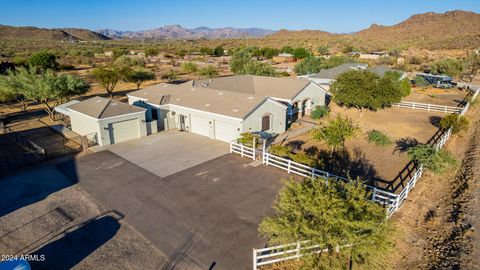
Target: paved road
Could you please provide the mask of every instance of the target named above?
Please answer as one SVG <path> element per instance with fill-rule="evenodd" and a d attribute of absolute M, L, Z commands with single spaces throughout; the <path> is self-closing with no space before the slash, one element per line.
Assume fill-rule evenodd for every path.
<path fill-rule="evenodd" d="M 257 227 L 264 215 L 272 214 L 271 205 L 281 186 L 280 179 L 289 176 L 274 168 L 262 166 L 256 167 L 249 166 L 247 159 L 228 154 L 164 178 L 159 177 L 108 151 L 93 154 L 59 166 L 60 169 L 74 179 L 95 198 L 107 207 L 118 211 L 125 215 L 126 221 L 156 245 L 158 249 L 169 256 L 162 269 L 210 269 L 246 269 L 251 269 L 251 248 L 264 246 L 265 241 L 258 237 Z"/>
<path fill-rule="evenodd" d="M 209 139 L 209 138 L 192 133 L 173 131 L 167 131 L 130 141 L 108 146 L 104 148 L 149 171 L 161 177 L 165 177 L 215 158 L 225 155 L 229 152 L 229 146 L 227 143 Z"/>

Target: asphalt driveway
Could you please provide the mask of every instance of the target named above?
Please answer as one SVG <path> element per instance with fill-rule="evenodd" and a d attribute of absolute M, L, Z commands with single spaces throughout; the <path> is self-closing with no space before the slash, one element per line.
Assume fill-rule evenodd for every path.
<path fill-rule="evenodd" d="M 229 154 L 208 161 L 164 178 L 159 177 L 108 151 L 104 151 L 83 157 L 59 166 L 60 170 L 72 178 L 92 196 L 110 209 L 118 211 L 125 215 L 125 220 L 148 239 L 163 253 L 168 255 L 161 269 L 250 269 L 252 260 L 251 250 L 255 247 L 263 247 L 266 241 L 258 237 L 258 225 L 263 217 L 273 213 L 271 205 L 282 184 L 280 180 L 290 176 L 272 167 L 261 166 L 255 167 L 248 165 L 250 160 Z"/>
<path fill-rule="evenodd" d="M 137 139 L 109 146 L 104 148 L 141 167 L 161 177 L 165 177 L 221 156 L 229 153 L 229 146 L 227 143 L 209 139 L 206 137 L 191 133 L 175 131 L 167 131 Z"/>

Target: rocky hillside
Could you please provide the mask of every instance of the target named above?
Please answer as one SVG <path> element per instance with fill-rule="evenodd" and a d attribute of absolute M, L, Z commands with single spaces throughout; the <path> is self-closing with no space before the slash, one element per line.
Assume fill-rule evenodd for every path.
<path fill-rule="evenodd" d="M 107 29 L 98 30 L 97 32 L 114 39 L 126 38 L 135 39 L 140 39 L 144 38 L 151 39 L 198 39 L 202 38 L 211 39 L 246 38 L 256 38 L 265 36 L 273 33 L 275 31 L 257 28 L 233 28 L 229 27 L 225 28 L 216 28 L 200 27 L 191 29 L 183 27 L 179 25 L 167 25 L 155 29 L 140 31 L 122 31 Z"/>
<path fill-rule="evenodd" d="M 296 42 L 300 41 L 306 44 L 327 44 L 339 47 L 350 45 L 370 50 L 400 47 L 407 47 L 414 46 L 426 48 L 473 48 L 480 43 L 480 14 L 464 11 L 451 11 L 439 14 L 431 12 L 422 14 L 415 15 L 404 21 L 391 26 L 385 26 L 374 24 L 370 27 L 361 31 L 349 34 L 333 34 L 326 32 L 314 30 L 290 31 L 282 30 L 265 38 L 279 41 L 283 40 L 287 41 Z"/>
<path fill-rule="evenodd" d="M 84 29 L 69 28 L 59 29 L 51 29 L 32 27 L 16 27 L 10 26 L 0 25 L 0 39 L 4 38 L 7 39 L 23 39 L 46 40 L 108 40 L 109 38 L 99 33 Z"/>

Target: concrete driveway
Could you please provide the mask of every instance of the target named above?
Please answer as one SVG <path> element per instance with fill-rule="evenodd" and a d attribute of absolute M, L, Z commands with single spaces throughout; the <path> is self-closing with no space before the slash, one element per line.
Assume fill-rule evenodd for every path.
<path fill-rule="evenodd" d="M 104 151 L 83 157 L 59 166 L 60 170 L 71 177 L 93 197 L 110 209 L 115 210 L 125 215 L 125 220 L 149 240 L 163 253 L 167 255 L 163 265 L 158 269 L 251 269 L 253 247 L 264 247 L 265 240 L 258 237 L 258 226 L 264 216 L 273 214 L 272 203 L 282 185 L 280 179 L 291 177 L 282 171 L 272 167 L 261 166 L 255 167 L 248 165 L 251 160 L 230 154 L 208 161 L 164 178 L 159 177 L 108 151 Z"/>
<path fill-rule="evenodd" d="M 167 131 L 138 139 L 105 147 L 104 148 L 133 163 L 161 177 L 165 177 L 229 153 L 229 146 L 227 143 L 209 139 L 209 138 L 191 133 L 175 131 Z"/>

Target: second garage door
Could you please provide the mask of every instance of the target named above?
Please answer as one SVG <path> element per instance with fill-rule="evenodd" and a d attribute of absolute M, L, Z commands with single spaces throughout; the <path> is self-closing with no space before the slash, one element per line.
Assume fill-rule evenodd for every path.
<path fill-rule="evenodd" d="M 209 122 L 210 120 L 206 118 L 194 115 L 191 115 L 191 132 L 201 135 L 205 136 L 210 137 L 210 124 Z"/>
<path fill-rule="evenodd" d="M 130 119 L 132 120 L 128 120 L 110 123 L 109 126 L 110 136 L 110 140 L 111 144 L 113 144 L 121 142 L 126 141 L 140 137 L 140 135 L 138 123 L 138 119 Z"/>
<path fill-rule="evenodd" d="M 215 121 L 215 139 L 227 142 L 231 142 L 239 137 L 238 127 L 237 126 L 233 124 L 220 121 Z"/>

